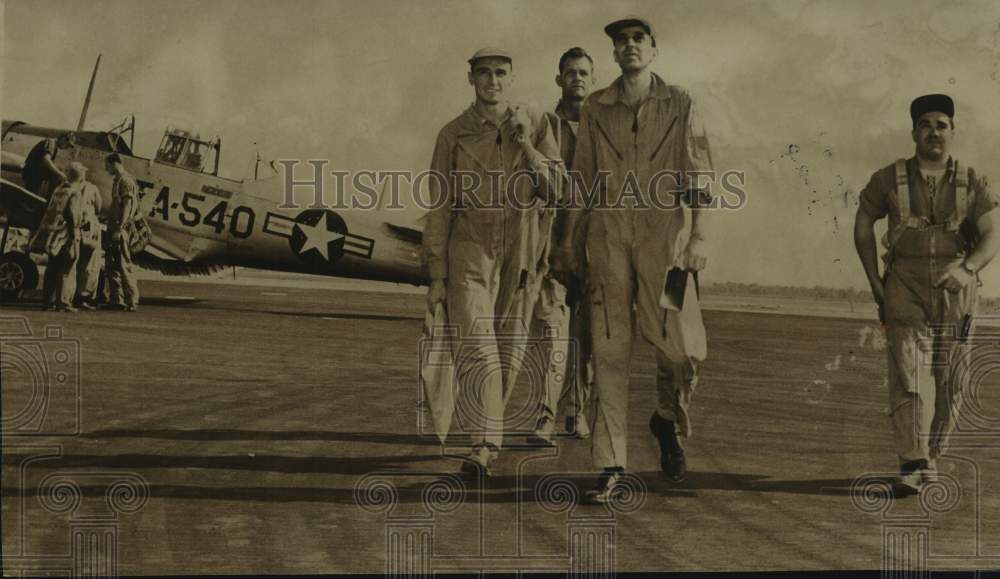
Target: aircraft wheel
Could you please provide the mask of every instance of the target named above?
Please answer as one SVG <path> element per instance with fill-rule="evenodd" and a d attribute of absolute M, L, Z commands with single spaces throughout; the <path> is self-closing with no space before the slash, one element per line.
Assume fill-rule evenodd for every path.
<path fill-rule="evenodd" d="M 36 289 L 38 280 L 38 271 L 37 267 L 27 254 L 11 252 L 0 257 L 0 291 L 5 301 L 9 300 L 14 301 L 20 299 L 23 291 Z"/>

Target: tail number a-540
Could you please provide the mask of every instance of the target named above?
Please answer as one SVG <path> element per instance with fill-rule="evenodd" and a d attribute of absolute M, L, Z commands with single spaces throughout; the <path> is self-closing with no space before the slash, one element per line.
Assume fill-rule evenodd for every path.
<path fill-rule="evenodd" d="M 229 206 L 228 201 L 223 199 L 204 212 L 205 195 L 185 191 L 180 202 L 170 202 L 170 190 L 168 186 L 164 186 L 160 191 L 149 214 L 150 219 L 159 215 L 164 222 L 169 222 L 171 210 L 178 210 L 177 219 L 181 224 L 187 227 L 196 227 L 200 225 L 206 225 L 213 228 L 216 234 L 222 234 L 226 227 L 227 210 Z M 252 208 L 240 205 L 233 208 L 228 226 L 230 234 L 238 238 L 248 238 L 253 230 L 255 219 L 255 214 Z"/>

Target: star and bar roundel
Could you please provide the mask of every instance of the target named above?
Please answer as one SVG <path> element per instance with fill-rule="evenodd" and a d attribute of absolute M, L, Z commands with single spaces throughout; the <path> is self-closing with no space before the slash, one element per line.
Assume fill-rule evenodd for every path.
<path fill-rule="evenodd" d="M 343 218 L 330 209 L 308 209 L 299 213 L 294 219 L 275 213 L 267 213 L 263 230 L 267 233 L 287 238 L 292 252 L 305 263 L 313 267 L 321 269 L 337 262 L 345 253 L 368 259 L 371 258 L 374 245 L 373 239 L 350 234 Z"/>

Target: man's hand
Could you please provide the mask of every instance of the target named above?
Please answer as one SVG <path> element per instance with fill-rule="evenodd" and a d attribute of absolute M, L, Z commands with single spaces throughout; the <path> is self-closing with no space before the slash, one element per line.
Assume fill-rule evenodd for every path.
<path fill-rule="evenodd" d="M 447 298 L 447 289 L 445 280 L 441 279 L 436 279 L 431 282 L 427 296 L 427 303 L 428 309 L 433 311 L 438 303 L 445 303 Z"/>
<path fill-rule="evenodd" d="M 67 245 L 66 252 L 66 258 L 70 261 L 75 260 L 78 256 L 78 244 L 74 241 L 71 240 Z"/>
<path fill-rule="evenodd" d="M 885 324 L 885 300 L 884 281 L 880 278 L 876 277 L 869 280 L 870 287 L 873 299 L 875 302 L 878 310 L 879 320 L 882 324 Z"/>
<path fill-rule="evenodd" d="M 513 129 L 513 140 L 523 145 L 531 143 L 532 131 L 532 124 L 525 108 L 519 105 L 514 108 L 512 121 Z"/>
<path fill-rule="evenodd" d="M 953 293 L 957 293 L 968 286 L 975 281 L 975 276 L 966 270 L 961 265 L 957 265 L 950 268 L 941 275 L 935 282 L 935 287 L 942 287 L 948 291 Z"/>
<path fill-rule="evenodd" d="M 705 268 L 707 264 L 707 256 L 704 249 L 704 240 L 698 236 L 692 236 L 689 241 L 683 255 L 683 264 L 684 268 L 690 271 L 699 271 Z"/>

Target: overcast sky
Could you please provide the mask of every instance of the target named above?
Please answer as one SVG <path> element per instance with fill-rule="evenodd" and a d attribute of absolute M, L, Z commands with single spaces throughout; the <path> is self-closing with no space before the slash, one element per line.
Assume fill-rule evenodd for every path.
<path fill-rule="evenodd" d="M 223 136 L 223 174 L 243 178 L 256 150 L 266 158 L 329 158 L 337 169 L 426 169 L 437 130 L 473 101 L 465 60 L 481 45 L 506 46 L 514 56 L 516 99 L 551 109 L 559 95 L 553 81 L 559 56 L 568 46 L 581 45 L 594 55 L 600 87 L 618 76 L 602 26 L 620 15 L 639 12 L 655 24 L 660 53 L 652 68 L 669 82 L 687 86 L 698 100 L 708 125 L 716 168 L 746 170 L 749 206 L 726 216 L 710 243 L 715 251 L 706 280 L 864 288 L 865 284 L 850 236 L 858 193 L 873 171 L 913 152 L 908 106 L 914 95 L 946 91 L 957 100 L 955 156 L 1000 180 L 1000 2 L 831 0 L 618 2 L 356 1 L 90 1 L 6 0 L 3 15 L 2 117 L 45 126 L 75 127 L 95 56 L 104 53 L 87 128 L 107 129 L 132 112 L 138 116 L 137 154 L 151 156 L 166 124 L 184 125 L 206 136 Z M 985 271 L 986 294 L 1000 296 L 1000 264 Z"/>

